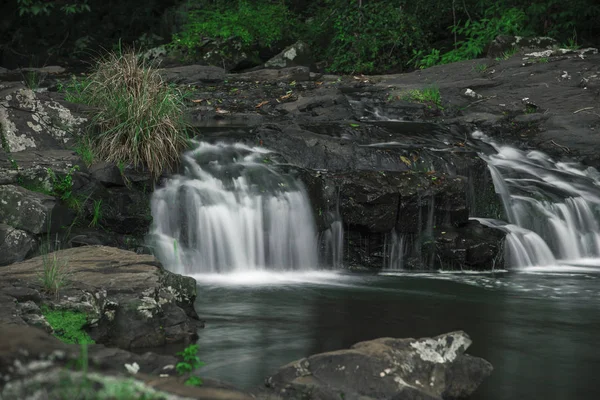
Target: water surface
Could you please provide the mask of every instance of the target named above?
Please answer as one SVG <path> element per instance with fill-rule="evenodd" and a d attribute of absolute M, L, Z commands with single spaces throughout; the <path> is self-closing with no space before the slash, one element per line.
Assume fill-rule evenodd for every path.
<path fill-rule="evenodd" d="M 473 398 L 489 400 L 538 399 L 599 399 L 600 389 L 595 377 L 600 369 L 600 351 L 597 344 L 600 333 L 600 271 L 591 261 L 578 266 L 533 268 L 523 272 L 508 272 L 492 274 L 418 274 L 362 275 L 322 272 L 287 274 L 206 275 L 196 276 L 200 286 L 196 308 L 207 325 L 200 333 L 201 358 L 206 362 L 201 375 L 224 380 L 243 388 L 258 386 L 281 365 L 311 354 L 345 348 L 359 341 L 383 337 L 424 337 L 461 329 L 466 331 L 474 342 L 468 353 L 488 359 L 496 369 L 479 389 Z"/>

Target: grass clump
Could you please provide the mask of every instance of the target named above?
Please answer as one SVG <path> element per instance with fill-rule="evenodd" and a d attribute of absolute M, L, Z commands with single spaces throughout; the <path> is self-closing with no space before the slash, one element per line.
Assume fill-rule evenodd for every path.
<path fill-rule="evenodd" d="M 50 243 L 47 243 L 41 246 L 42 266 L 42 270 L 38 277 L 45 291 L 53 295 L 58 300 L 60 290 L 69 284 L 69 279 L 71 274 L 68 259 L 61 257 L 58 252 L 50 252 Z"/>
<path fill-rule="evenodd" d="M 166 169 L 173 167 L 179 161 L 179 155 L 186 146 L 187 138 L 186 124 L 183 118 L 184 102 L 184 95 L 179 89 L 164 82 L 157 69 L 144 61 L 133 51 L 126 52 L 112 52 L 99 59 L 93 71 L 87 78 L 86 83 L 76 97 L 78 101 L 96 108 L 92 116 L 93 132 L 89 134 L 90 153 L 109 162 L 130 164 L 136 167 L 144 165 L 156 179 Z"/>
<path fill-rule="evenodd" d="M 441 95 L 439 89 L 434 87 L 427 87 L 429 88 L 410 90 L 405 96 L 405 100 L 410 101 L 421 103 L 428 105 L 431 107 L 435 106 L 440 110 L 444 108 L 441 105 Z"/>
<path fill-rule="evenodd" d="M 65 310 L 52 310 L 44 306 L 42 308 L 42 312 L 47 321 L 53 329 L 56 337 L 65 343 L 76 344 L 93 344 L 94 342 L 87 333 L 83 329 L 87 322 L 87 318 L 86 314 L 80 312 Z"/>

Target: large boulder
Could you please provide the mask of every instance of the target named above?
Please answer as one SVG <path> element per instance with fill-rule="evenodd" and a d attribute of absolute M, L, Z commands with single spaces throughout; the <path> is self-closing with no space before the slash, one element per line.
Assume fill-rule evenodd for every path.
<path fill-rule="evenodd" d="M 5 224 L 0 224 L 0 266 L 7 265 L 24 259 L 36 248 L 36 240 L 35 236 L 27 232 Z"/>
<path fill-rule="evenodd" d="M 310 67 L 314 62 L 309 46 L 304 41 L 299 41 L 287 47 L 281 52 L 270 59 L 263 65 L 267 68 L 284 68 L 300 66 Z"/>
<path fill-rule="evenodd" d="M 64 149 L 67 145 L 72 144 L 74 139 L 78 134 L 86 119 L 80 116 L 75 115 L 60 101 L 47 92 L 35 92 L 18 83 L 7 83 L 0 86 L 0 129 L 4 150 L 14 153 L 30 149 L 44 150 L 51 149 Z"/>
<path fill-rule="evenodd" d="M 197 329 L 203 326 L 196 313 L 193 306 L 196 295 L 196 283 L 193 279 L 171 273 L 163 269 L 154 257 L 102 246 L 87 246 L 58 251 L 49 256 L 64 268 L 69 282 L 51 297 L 45 298 L 44 303 L 52 308 L 78 310 L 88 314 L 88 331 L 96 342 L 127 349 L 132 348 L 155 347 L 170 343 L 187 343 L 197 338 Z M 13 264 L 0 269 L 0 279 L 5 286 L 24 285 L 34 289 L 46 290 L 41 286 L 39 276 L 46 267 L 43 255 L 23 262 Z"/>
<path fill-rule="evenodd" d="M 348 350 L 342 350 L 314 355 L 288 364 L 266 380 L 266 386 L 285 399 L 330 399 L 367 400 L 384 399 L 423 400 L 464 399 L 469 397 L 492 371 L 493 367 L 485 360 L 465 354 L 466 349 L 471 345 L 471 340 L 465 332 L 457 331 L 432 338 L 408 339 L 382 338 L 356 344 Z"/>

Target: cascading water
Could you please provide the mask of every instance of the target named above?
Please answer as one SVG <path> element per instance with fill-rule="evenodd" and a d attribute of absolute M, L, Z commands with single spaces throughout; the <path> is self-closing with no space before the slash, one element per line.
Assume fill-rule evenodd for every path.
<path fill-rule="evenodd" d="M 489 155 L 480 154 L 487 163 L 491 172 L 496 191 L 501 197 L 509 224 L 498 226 L 497 222 L 479 219 L 482 223 L 500 228 L 508 232 L 507 241 L 513 266 L 546 265 L 564 262 L 572 263 L 578 260 L 600 257 L 600 174 L 596 169 L 569 162 L 557 162 L 544 153 L 537 151 L 523 151 L 507 146 L 497 145 L 479 131 L 472 136 L 483 140 L 493 146 L 497 153 Z"/>
<path fill-rule="evenodd" d="M 318 264 L 315 223 L 308 198 L 302 184 L 270 165 L 269 151 L 262 148 L 253 148 L 240 144 L 219 144 L 196 143 L 197 147 L 182 156 L 184 173 L 169 180 L 165 186 L 154 193 L 151 206 L 154 221 L 151 233 L 158 258 L 173 271 L 184 274 L 244 272 L 260 270 L 294 271 L 315 269 Z"/>

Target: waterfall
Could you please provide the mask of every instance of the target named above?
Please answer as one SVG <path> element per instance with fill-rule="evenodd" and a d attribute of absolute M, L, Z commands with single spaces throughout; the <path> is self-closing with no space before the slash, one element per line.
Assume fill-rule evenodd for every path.
<path fill-rule="evenodd" d="M 496 154 L 479 154 L 487 163 L 492 176 L 495 188 L 502 201 L 509 224 L 499 225 L 489 220 L 479 220 L 484 224 L 497 227 L 508 232 L 507 243 L 513 266 L 546 265 L 600 257 L 600 174 L 596 169 L 571 162 L 559 162 L 539 151 L 522 151 L 509 146 L 499 146 L 478 131 L 472 135 L 490 144 L 495 150 Z"/>
<path fill-rule="evenodd" d="M 263 148 L 253 148 L 240 144 L 211 143 L 195 142 L 196 148 L 182 155 L 183 174 L 170 178 L 165 186 L 155 191 L 151 203 L 153 222 L 151 236 L 156 255 L 164 265 L 175 272 L 185 274 L 243 272 L 262 270 L 286 271 L 315 269 L 318 264 L 315 223 L 306 192 L 302 184 L 276 168 L 271 159 L 271 153 Z"/>
<path fill-rule="evenodd" d="M 405 239 L 404 235 L 399 234 L 394 230 L 385 236 L 384 249 L 384 257 L 383 270 L 390 270 L 399 271 L 404 269 L 404 258 L 406 251 Z"/>

